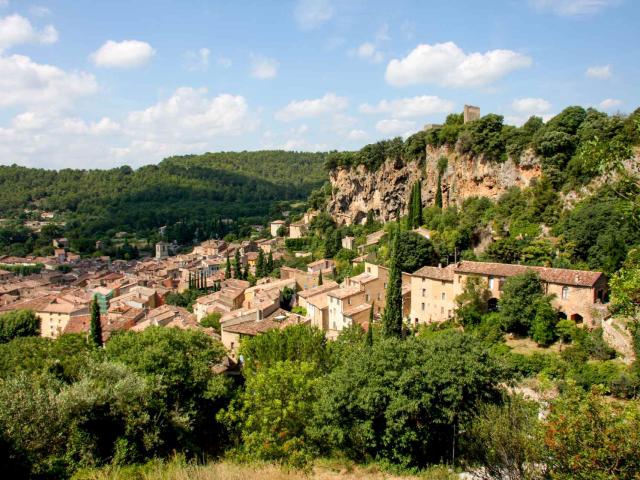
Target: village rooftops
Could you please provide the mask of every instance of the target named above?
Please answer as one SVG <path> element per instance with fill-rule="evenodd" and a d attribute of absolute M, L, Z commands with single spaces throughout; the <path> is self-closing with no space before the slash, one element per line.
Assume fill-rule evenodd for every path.
<path fill-rule="evenodd" d="M 328 292 L 328 295 L 335 298 L 342 299 L 348 298 L 361 292 L 361 289 L 359 285 L 353 285 L 355 286 L 344 287 Z"/>
<path fill-rule="evenodd" d="M 310 320 L 298 315 L 279 308 L 267 317 L 263 319 L 258 319 L 256 313 L 250 314 L 245 321 L 235 322 L 231 323 L 223 322 L 222 327 L 225 332 L 253 336 L 260 334 L 273 329 L 281 329 L 291 325 L 308 323 Z"/>
<path fill-rule="evenodd" d="M 343 315 L 347 317 L 351 317 L 357 314 L 370 309 L 371 307 L 372 306 L 368 303 L 363 303 L 359 305 L 358 305 L 343 312 Z"/>
<path fill-rule="evenodd" d="M 446 267 L 438 267 L 426 266 L 421 268 L 412 274 L 413 276 L 433 279 L 437 280 L 453 282 L 454 278 L 454 265 L 450 265 Z"/>
<path fill-rule="evenodd" d="M 328 292 L 335 289 L 339 287 L 338 283 L 334 281 L 327 281 L 327 282 L 317 286 L 298 292 L 298 297 L 307 299 L 320 294 Z"/>
<path fill-rule="evenodd" d="M 361 284 L 363 285 L 376 280 L 379 278 L 377 276 L 367 272 L 364 272 L 360 274 L 350 278 L 347 280 L 351 283 L 356 283 Z"/>
<path fill-rule="evenodd" d="M 466 261 L 462 261 L 455 265 L 455 273 L 470 274 L 501 277 L 508 277 L 520 274 L 530 269 L 538 273 L 542 281 L 550 283 L 583 287 L 592 287 L 603 276 L 602 272 L 587 271 L 531 266 L 494 263 L 490 263 Z"/>

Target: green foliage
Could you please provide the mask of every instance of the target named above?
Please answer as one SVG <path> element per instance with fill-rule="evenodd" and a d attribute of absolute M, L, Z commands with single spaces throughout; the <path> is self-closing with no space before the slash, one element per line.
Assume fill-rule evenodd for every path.
<path fill-rule="evenodd" d="M 535 315 L 531 327 L 531 337 L 539 346 L 549 346 L 554 342 L 556 337 L 555 330 L 558 318 L 558 314 L 552 306 L 548 297 L 543 297 L 538 299 L 535 308 Z"/>
<path fill-rule="evenodd" d="M 386 299 L 385 307 L 382 318 L 383 335 L 387 337 L 394 337 L 399 338 L 403 334 L 402 330 L 403 326 L 402 317 L 402 273 L 400 269 L 400 259 L 399 242 L 400 232 L 396 232 L 393 236 L 392 243 L 391 255 L 389 263 L 389 274 L 385 301 Z"/>
<path fill-rule="evenodd" d="M 465 124 L 460 133 L 458 147 L 463 153 L 470 153 L 476 155 L 482 155 L 490 161 L 503 161 L 505 153 L 505 141 L 502 134 L 503 128 L 503 116 L 492 114 L 488 114 L 477 120 Z"/>
<path fill-rule="evenodd" d="M 177 442 L 179 438 L 184 448 L 196 451 L 204 446 L 213 445 L 220 441 L 221 430 L 213 428 L 216 411 L 222 407 L 228 394 L 229 386 L 227 379 L 214 374 L 212 367 L 223 360 L 224 349 L 221 344 L 199 331 L 157 327 L 150 327 L 141 332 L 119 332 L 111 337 L 105 346 L 105 353 L 109 360 L 127 365 L 135 372 L 154 379 L 163 390 L 164 394 L 163 401 L 167 409 L 175 411 L 176 421 L 169 426 L 167 434 Z"/>
<path fill-rule="evenodd" d="M 611 293 L 611 309 L 617 314 L 631 317 L 637 321 L 640 321 L 640 249 L 636 248 L 629 251 L 621 269 L 613 275 L 609 282 Z"/>
<path fill-rule="evenodd" d="M 16 310 L 0 315 L 0 344 L 9 342 L 15 338 L 21 337 L 36 336 L 40 335 L 40 321 L 33 311 L 27 310 Z"/>
<path fill-rule="evenodd" d="M 286 360 L 264 366 L 248 378 L 243 391 L 219 417 L 236 434 L 240 452 L 244 458 L 263 461 L 284 463 L 297 468 L 304 467 L 313 457 L 305 432 L 317 394 L 318 372 L 316 363 L 301 362 Z"/>
<path fill-rule="evenodd" d="M 219 334 L 221 330 L 220 318 L 223 315 L 219 312 L 214 312 L 207 315 L 200 320 L 200 324 L 204 327 L 212 328 Z"/>
<path fill-rule="evenodd" d="M 499 301 L 500 312 L 504 326 L 507 331 L 514 332 L 525 335 L 528 334 L 534 320 L 537 314 L 538 301 L 543 298 L 543 290 L 542 283 L 537 273 L 532 270 L 528 270 L 524 273 L 507 278 L 504 285 L 501 297 Z"/>
<path fill-rule="evenodd" d="M 167 225 L 167 241 L 177 240 L 180 245 L 192 242 L 197 234 L 199 240 L 216 237 L 221 238 L 232 230 L 236 233 L 250 232 L 249 223 L 265 222 L 281 201 L 305 200 L 312 190 L 322 185 L 326 179 L 322 166 L 326 154 L 276 151 L 225 152 L 167 158 L 157 165 L 144 166 L 134 171 L 127 166 L 106 170 L 79 170 L 65 169 L 58 171 L 9 166 L 0 166 L 0 215 L 4 218 L 16 217 L 25 208 L 34 207 L 55 212 L 65 217 L 64 235 L 70 239 L 72 247 L 84 253 L 93 252 L 97 238 L 109 240 L 116 231 L 134 232 L 147 237 L 157 236 L 157 228 Z M 0 252 L 10 253 L 13 245 L 32 239 L 24 254 L 45 243 L 50 244 L 50 232 L 42 240 L 23 230 L 5 241 L 0 230 Z M 230 226 L 221 221 L 225 218 L 234 219 Z"/>
<path fill-rule="evenodd" d="M 466 328 L 480 324 L 482 317 L 488 312 L 488 301 L 491 297 L 491 293 L 487 288 L 486 282 L 480 277 L 471 276 L 466 281 L 463 292 L 455 298 L 457 307 L 455 313 L 457 321 Z"/>
<path fill-rule="evenodd" d="M 191 312 L 194 304 L 198 297 L 205 295 L 207 293 L 205 290 L 201 290 L 194 287 L 195 288 L 189 288 L 181 293 L 175 292 L 168 293 L 165 299 L 166 304 L 180 307 L 185 308 Z"/>
<path fill-rule="evenodd" d="M 520 396 L 508 396 L 503 404 L 497 405 L 490 404 L 482 405 L 464 436 L 464 447 L 471 467 L 479 464 L 483 469 L 485 478 L 536 479 L 544 478 L 540 465 L 544 461 L 542 430 L 538 420 L 538 403 L 526 400 Z"/>
<path fill-rule="evenodd" d="M 409 338 L 403 341 L 393 338 L 380 338 L 372 349 L 363 355 L 360 349 L 354 349 L 322 382 L 319 400 L 316 405 L 313 426 L 308 430 L 321 451 L 339 453 L 353 459 L 380 459 L 406 466 L 418 466 L 450 457 L 455 425 L 465 424 L 472 417 L 477 401 L 494 401 L 501 376 L 498 368 L 481 345 L 468 336 L 457 332 L 447 332 L 431 339 Z"/>
<path fill-rule="evenodd" d="M 412 273 L 426 265 L 433 265 L 437 264 L 437 256 L 434 248 L 432 242 L 428 239 L 417 233 L 409 231 L 401 231 L 396 234 L 397 238 L 396 253 L 399 267 L 402 272 Z"/>
<path fill-rule="evenodd" d="M 76 334 L 66 334 L 55 340 L 39 337 L 19 337 L 5 344 L 0 344 L 0 378 L 6 379 L 23 372 L 27 374 L 49 372 L 62 381 L 69 382 L 76 380 L 88 363 L 93 363 L 92 360 L 96 353 L 94 347 L 88 343 L 82 335 Z"/>
<path fill-rule="evenodd" d="M 412 188 L 408 205 L 408 213 L 407 224 L 409 229 L 419 228 L 422 224 L 422 210 L 421 187 L 421 182 L 417 181 Z"/>
<path fill-rule="evenodd" d="M 636 478 L 640 469 L 640 405 L 637 401 L 623 402 L 611 402 L 599 395 L 597 391 L 588 393 L 572 387 L 554 403 L 547 419 L 545 441 L 548 458 L 548 465 L 552 478 L 565 479 L 593 479 L 597 480 L 630 479 Z"/>
<path fill-rule="evenodd" d="M 90 328 L 89 337 L 95 346 L 101 347 L 103 343 L 102 336 L 101 317 L 100 312 L 100 308 L 98 303 L 97 296 L 94 296 L 90 306 L 90 312 L 91 316 L 90 321 Z"/>
<path fill-rule="evenodd" d="M 280 361 L 299 361 L 314 364 L 320 370 L 328 369 L 331 361 L 323 332 L 315 327 L 304 325 L 292 325 L 282 329 L 272 329 L 260 335 L 243 339 L 240 349 L 240 353 L 244 360 L 244 372 L 253 372 L 269 367 Z"/>

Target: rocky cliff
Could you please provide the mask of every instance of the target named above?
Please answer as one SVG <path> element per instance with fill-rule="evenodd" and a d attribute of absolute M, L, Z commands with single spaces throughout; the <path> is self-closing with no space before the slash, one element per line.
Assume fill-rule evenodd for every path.
<path fill-rule="evenodd" d="M 445 147 L 433 149 L 429 146 L 425 161 L 419 162 L 413 161 L 406 163 L 388 160 L 376 171 L 368 171 L 363 165 L 353 168 L 339 168 L 329 173 L 332 187 L 332 195 L 328 205 L 328 211 L 339 224 L 361 223 L 365 221 L 368 211 L 372 211 L 377 219 L 387 221 L 396 217 L 397 212 L 405 213 L 411 189 L 416 180 L 422 179 L 422 195 L 423 205 L 433 205 L 438 187 L 438 160 L 445 156 L 448 164 L 441 178 L 443 206 L 463 203 L 464 199 L 475 196 L 483 196 L 495 199 L 512 186 L 526 187 L 532 179 L 540 176 L 541 172 L 539 161 L 530 153 L 525 153 L 517 164 L 510 160 L 503 163 L 488 162 L 482 158 L 459 154 Z"/>

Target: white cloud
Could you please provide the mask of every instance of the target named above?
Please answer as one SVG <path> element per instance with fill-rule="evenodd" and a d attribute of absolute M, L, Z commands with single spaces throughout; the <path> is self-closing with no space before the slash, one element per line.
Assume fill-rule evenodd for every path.
<path fill-rule="evenodd" d="M 338 96 L 332 93 L 326 93 L 322 98 L 308 100 L 292 101 L 286 106 L 274 114 L 276 119 L 287 122 L 303 118 L 309 118 L 337 112 L 343 110 L 348 106 L 348 102 L 347 98 Z"/>
<path fill-rule="evenodd" d="M 389 119 L 385 119 L 377 122 L 375 126 L 376 130 L 385 135 L 400 135 L 405 136 L 412 132 L 416 130 L 416 122 L 409 120 Z"/>
<path fill-rule="evenodd" d="M 349 132 L 347 136 L 350 140 L 359 141 L 364 140 L 368 138 L 368 134 L 363 130 L 359 129 L 354 129 Z"/>
<path fill-rule="evenodd" d="M 521 114 L 536 115 L 547 113 L 551 108 L 551 103 L 541 98 L 520 98 L 513 101 L 511 106 L 513 110 Z"/>
<path fill-rule="evenodd" d="M 270 79 L 276 77 L 279 64 L 275 59 L 255 55 L 251 55 L 251 76 L 255 78 L 262 79 Z"/>
<path fill-rule="evenodd" d="M 530 0 L 530 3 L 539 10 L 544 11 L 548 11 L 560 16 L 580 16 L 598 13 L 608 7 L 614 6 L 620 3 L 619 0 Z"/>
<path fill-rule="evenodd" d="M 90 57 L 94 64 L 99 67 L 110 68 L 131 68 L 141 66 L 147 63 L 155 53 L 155 50 L 146 42 L 135 40 L 126 40 L 119 42 L 110 40 L 105 43 L 95 52 Z"/>
<path fill-rule="evenodd" d="M 310 152 L 326 151 L 327 149 L 326 144 L 308 142 L 307 139 L 297 138 L 287 140 L 284 144 L 276 148 L 288 151 L 312 151 Z"/>
<path fill-rule="evenodd" d="M 35 63 L 29 57 L 21 55 L 13 55 L 6 57 L 0 56 L 0 107 L 7 106 L 37 106 L 48 109 L 70 105 L 77 98 L 97 93 L 98 86 L 94 76 L 83 72 L 67 72 L 55 66 Z"/>
<path fill-rule="evenodd" d="M 603 65 L 601 66 L 592 66 L 588 68 L 585 73 L 587 77 L 599 79 L 607 79 L 611 78 L 612 74 L 612 70 L 610 65 Z"/>
<path fill-rule="evenodd" d="M 294 18 L 299 27 L 305 30 L 310 30 L 318 27 L 333 17 L 334 13 L 334 9 L 329 0 L 298 0 L 298 1 L 294 9 Z"/>
<path fill-rule="evenodd" d="M 51 25 L 47 25 L 41 30 L 36 30 L 28 19 L 17 14 L 14 14 L 0 19 L 0 52 L 16 45 L 28 43 L 50 44 L 55 43 L 58 39 L 58 31 Z"/>
<path fill-rule="evenodd" d="M 363 104 L 359 107 L 360 112 L 367 114 L 389 114 L 396 118 L 405 118 L 426 116 L 437 113 L 448 113 L 452 111 L 455 104 L 451 101 L 442 99 L 436 96 L 430 96 L 424 95 L 409 98 L 405 98 L 393 100 L 382 100 L 375 105 Z"/>
<path fill-rule="evenodd" d="M 604 110 L 613 110 L 622 105 L 623 103 L 621 100 L 617 99 L 607 98 L 599 103 L 599 107 Z"/>
<path fill-rule="evenodd" d="M 210 96 L 206 90 L 184 87 L 177 90 L 168 98 L 141 110 L 131 112 L 120 121 L 105 117 L 92 121 L 56 112 L 29 110 L 15 116 L 7 127 L 0 126 L 0 158 L 25 165 L 60 168 L 67 167 L 108 167 L 126 162 L 135 165 L 156 163 L 166 156 L 183 153 L 197 153 L 234 147 L 234 139 L 255 129 L 259 123 L 257 115 L 251 111 L 244 97 L 225 94 Z"/>
<path fill-rule="evenodd" d="M 380 63 L 384 58 L 384 54 L 378 50 L 375 44 L 371 42 L 366 42 L 361 44 L 358 48 L 351 53 L 357 57 L 363 59 L 367 60 L 373 63 Z"/>
<path fill-rule="evenodd" d="M 387 66 L 385 78 L 389 84 L 396 86 L 401 86 L 423 84 L 435 84 L 448 87 L 478 87 L 492 83 L 515 70 L 528 67 L 532 64 L 531 57 L 509 50 L 493 50 L 482 53 L 466 53 L 453 42 L 445 42 L 432 45 L 420 44 L 404 58 L 391 60 Z"/>
<path fill-rule="evenodd" d="M 201 48 L 196 51 L 188 51 L 185 53 L 186 65 L 187 70 L 192 71 L 205 71 L 208 69 L 209 65 L 210 50 L 207 48 Z"/>
<path fill-rule="evenodd" d="M 29 12 L 33 15 L 37 17 L 45 17 L 50 15 L 52 11 L 48 8 L 40 5 L 34 5 L 29 8 Z"/>

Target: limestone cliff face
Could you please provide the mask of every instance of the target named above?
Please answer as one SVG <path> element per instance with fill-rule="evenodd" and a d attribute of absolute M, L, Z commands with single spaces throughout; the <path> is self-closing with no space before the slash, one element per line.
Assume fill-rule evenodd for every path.
<path fill-rule="evenodd" d="M 503 163 L 488 162 L 481 157 L 461 155 L 450 149 L 444 147 L 434 149 L 428 148 L 425 163 L 413 162 L 405 163 L 388 160 L 377 171 L 368 171 L 362 166 L 346 169 L 340 168 L 329 173 L 333 193 L 328 205 L 328 211 L 339 224 L 361 223 L 365 221 L 368 211 L 372 211 L 377 219 L 387 221 L 395 218 L 398 211 L 405 215 L 411 189 L 416 180 L 422 179 L 422 194 L 423 206 L 435 204 L 438 181 L 437 163 L 441 157 L 447 157 L 447 167 L 442 177 L 443 206 L 461 204 L 464 199 L 475 196 L 483 196 L 495 199 L 512 186 L 527 187 L 532 179 L 541 176 L 540 162 L 530 153 L 525 153 L 517 164 L 510 160 Z"/>

